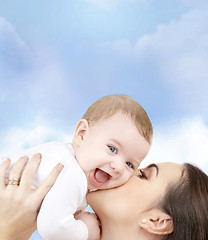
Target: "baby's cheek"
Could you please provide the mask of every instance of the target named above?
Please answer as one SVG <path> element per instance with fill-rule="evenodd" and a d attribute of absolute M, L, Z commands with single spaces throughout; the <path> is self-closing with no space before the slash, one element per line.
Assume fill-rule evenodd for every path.
<path fill-rule="evenodd" d="M 124 184 L 130 180 L 128 179 L 132 179 L 130 178 L 135 175 L 135 171 L 131 170 L 133 171 L 129 172 L 126 178 L 123 183 Z"/>
<path fill-rule="evenodd" d="M 133 175 L 138 176 L 140 172 L 139 169 L 136 169 L 133 173 Z"/>

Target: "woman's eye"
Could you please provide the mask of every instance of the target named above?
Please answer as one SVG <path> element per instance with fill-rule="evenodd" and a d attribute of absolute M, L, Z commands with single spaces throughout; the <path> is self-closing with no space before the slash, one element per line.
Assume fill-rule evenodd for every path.
<path fill-rule="evenodd" d="M 142 179 L 147 179 L 147 177 L 145 173 L 143 172 L 145 171 L 139 170 L 140 174 L 137 176 Z"/>
<path fill-rule="evenodd" d="M 112 146 L 108 146 L 108 147 L 110 150 L 112 152 L 116 154 L 117 152 L 116 148 Z"/>
<path fill-rule="evenodd" d="M 134 168 L 133 164 L 129 163 L 131 162 L 126 162 L 127 166 L 131 167 L 129 168 Z"/>

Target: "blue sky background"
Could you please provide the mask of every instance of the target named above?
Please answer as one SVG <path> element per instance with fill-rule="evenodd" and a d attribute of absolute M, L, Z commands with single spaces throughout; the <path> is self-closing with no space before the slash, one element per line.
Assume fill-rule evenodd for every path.
<path fill-rule="evenodd" d="M 116 93 L 127 94 L 139 102 L 146 110 L 149 115 L 154 127 L 154 142 L 149 155 L 144 163 L 164 161 L 175 161 L 180 162 L 191 161 L 199 166 L 208 173 L 208 77 L 208 0 L 86 0 L 32 1 L 20 0 L 6 1 L 0 0 L 0 108 L 1 112 L 0 123 L 0 150 L 2 154 L 36 145 L 50 140 L 69 141 L 72 137 L 76 122 L 80 119 L 90 104 L 102 96 Z"/>

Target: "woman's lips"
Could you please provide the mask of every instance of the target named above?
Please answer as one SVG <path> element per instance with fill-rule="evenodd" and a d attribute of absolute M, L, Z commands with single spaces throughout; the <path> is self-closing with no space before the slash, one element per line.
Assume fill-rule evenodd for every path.
<path fill-rule="evenodd" d="M 109 180 L 111 176 L 109 174 L 102 170 L 98 168 L 90 175 L 90 181 L 95 187 L 99 187 L 105 183 L 105 182 Z"/>

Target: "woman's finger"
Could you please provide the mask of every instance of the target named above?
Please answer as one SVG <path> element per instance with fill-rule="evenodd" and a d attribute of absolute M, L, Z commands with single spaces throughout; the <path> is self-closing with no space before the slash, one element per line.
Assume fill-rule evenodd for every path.
<path fill-rule="evenodd" d="M 8 182 L 8 186 L 11 186 L 18 185 L 19 180 L 21 176 L 22 170 L 23 172 L 24 167 L 28 161 L 29 158 L 26 156 L 22 156 L 24 157 L 20 157 L 18 160 L 13 166 L 10 172 Z"/>
<path fill-rule="evenodd" d="M 42 156 L 40 153 L 38 153 L 34 155 L 30 160 L 26 166 L 23 173 L 22 172 L 22 176 L 20 182 L 20 186 L 31 188 L 31 187 L 33 180 L 35 174 L 40 164 Z"/>
<path fill-rule="evenodd" d="M 9 166 L 11 162 L 11 161 L 10 159 L 6 159 L 3 163 L 0 164 L 0 189 L 2 189 L 6 187 L 5 180 L 6 176 L 6 172 L 9 167 Z"/>
<path fill-rule="evenodd" d="M 60 163 L 58 164 L 54 167 L 50 173 L 42 183 L 36 190 L 36 193 L 38 197 L 37 199 L 39 205 L 40 204 L 45 196 L 49 191 L 56 181 L 57 178 L 64 167 L 63 164 Z"/>

